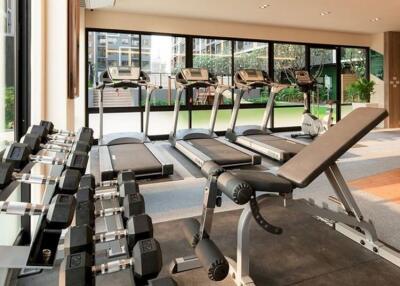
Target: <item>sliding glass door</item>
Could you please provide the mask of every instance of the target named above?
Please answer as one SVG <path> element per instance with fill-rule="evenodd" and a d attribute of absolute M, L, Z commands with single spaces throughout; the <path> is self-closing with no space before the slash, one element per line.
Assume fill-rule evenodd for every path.
<path fill-rule="evenodd" d="M 329 107 L 328 102 L 330 101 L 334 101 L 334 119 L 336 119 L 337 84 L 337 52 L 336 48 L 314 47 L 310 47 L 310 70 L 312 77 L 316 79 L 318 86 L 317 91 L 313 93 L 310 99 L 311 103 L 311 112 L 318 117 L 322 119 L 328 112 Z"/>

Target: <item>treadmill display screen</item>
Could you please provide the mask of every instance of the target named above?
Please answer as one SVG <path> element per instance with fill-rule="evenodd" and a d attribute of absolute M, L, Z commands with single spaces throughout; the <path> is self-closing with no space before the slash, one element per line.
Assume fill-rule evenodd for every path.
<path fill-rule="evenodd" d="M 245 70 L 240 70 L 239 73 L 242 79 L 247 82 L 258 82 L 265 81 L 264 77 L 263 72 L 262 70 L 250 69 L 243 69 Z"/>
<path fill-rule="evenodd" d="M 208 81 L 209 79 L 209 77 L 208 70 L 204 68 L 185 68 L 181 70 L 181 73 L 186 80 L 189 81 Z"/>
<path fill-rule="evenodd" d="M 200 70 L 193 69 L 191 72 L 191 75 L 194 77 L 201 77 L 201 75 L 202 75 Z"/>
<path fill-rule="evenodd" d="M 109 67 L 109 71 L 110 77 L 113 81 L 124 81 L 122 80 L 129 81 L 135 81 L 139 80 L 140 76 L 140 70 L 139 68 L 131 67 Z"/>

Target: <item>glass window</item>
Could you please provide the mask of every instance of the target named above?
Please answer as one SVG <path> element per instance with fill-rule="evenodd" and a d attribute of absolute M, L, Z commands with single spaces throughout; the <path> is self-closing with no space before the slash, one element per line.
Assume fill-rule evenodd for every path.
<path fill-rule="evenodd" d="M 221 84 L 231 84 L 232 78 L 231 72 L 232 66 L 232 42 L 229 40 L 194 38 L 193 41 L 193 67 L 200 68 L 206 68 L 218 77 Z M 212 105 L 215 91 L 214 88 L 208 88 L 206 89 L 200 89 L 193 92 L 193 105 Z M 232 103 L 232 95 L 228 92 L 222 96 L 220 104 L 228 104 Z"/>
<path fill-rule="evenodd" d="M 128 112 L 126 113 L 104 113 L 103 122 L 103 131 L 104 135 L 112 133 L 125 132 L 141 132 L 141 117 L 139 112 Z M 89 115 L 89 127 L 94 130 L 94 137 L 98 139 L 99 133 L 99 113 L 93 113 Z"/>
<path fill-rule="evenodd" d="M 235 71 L 242 69 L 249 68 L 256 69 L 260 69 L 268 72 L 268 43 L 257 42 L 241 41 L 235 41 L 234 50 L 234 65 Z"/>
<path fill-rule="evenodd" d="M 274 47 L 274 81 L 282 83 L 292 83 L 294 79 L 294 71 L 298 70 L 302 70 L 306 68 L 305 57 L 305 45 L 285 44 L 275 44 Z"/>
<path fill-rule="evenodd" d="M 88 103 L 89 108 L 93 108 L 98 107 L 99 95 L 101 94 L 95 88 L 100 79 L 99 78 L 102 72 L 109 66 L 134 66 L 139 67 L 139 43 L 131 40 L 133 38 L 137 38 L 140 36 L 136 34 L 119 33 L 121 34 L 98 32 L 89 32 L 88 39 L 89 42 L 88 47 Z M 106 89 L 104 92 L 104 107 L 126 107 L 139 106 L 138 89 L 114 89 L 116 90 Z"/>
<path fill-rule="evenodd" d="M 149 135 L 165 135 L 169 134 L 172 130 L 173 126 L 173 111 L 158 111 L 156 112 L 151 112 L 149 120 Z M 187 129 L 189 125 L 189 120 L 188 111 L 180 111 L 179 115 L 178 122 L 177 130 L 182 129 Z"/>
<path fill-rule="evenodd" d="M 236 124 L 236 126 L 247 125 L 260 125 L 265 111 L 265 108 L 259 108 L 255 109 L 251 108 L 253 109 L 241 109 L 239 112 Z M 268 127 L 271 127 L 271 121 L 268 122 Z"/>
<path fill-rule="evenodd" d="M 291 84 L 295 82 L 294 77 L 295 79 L 294 72 L 297 70 L 303 70 L 306 68 L 305 55 L 305 45 L 289 44 L 274 44 L 274 80 L 280 83 Z M 301 113 L 303 112 L 304 96 L 296 87 L 289 87 L 282 90 L 276 95 L 275 104 L 277 106 L 291 106 L 287 108 L 275 108 L 274 113 L 274 127 L 298 126 L 301 119 Z M 298 116 L 297 114 L 297 110 L 301 110 Z M 299 107 L 292 107 L 297 106 Z"/>
<path fill-rule="evenodd" d="M 311 95 L 311 112 L 316 116 L 321 119 L 328 114 L 330 108 L 328 104 L 329 101 L 336 101 L 337 97 L 337 68 L 336 49 L 318 48 L 310 48 L 310 69 L 312 77 L 316 79 L 318 83 L 317 88 L 317 92 L 313 92 Z M 332 106 L 336 109 L 336 104 Z M 334 109 L 334 116 L 336 113 Z"/>
<path fill-rule="evenodd" d="M 15 17 L 15 1 L 4 1 L 2 8 L 2 20 L 4 24 L 3 28 L 0 32 L 1 49 L 0 50 L 0 62 L 2 63 L 0 66 L 0 152 L 7 143 L 14 140 L 15 114 L 15 54 L 14 50 L 15 46 L 15 31 L 16 33 L 15 24 L 16 24 Z"/>
<path fill-rule="evenodd" d="M 235 72 L 241 69 L 249 69 L 247 68 L 263 70 L 268 72 L 268 43 L 257 42 L 241 41 L 234 41 L 234 66 Z M 264 88 L 262 89 L 258 89 L 252 90 L 244 95 L 241 101 L 242 104 L 251 103 L 266 103 L 268 95 L 268 89 Z"/>
<path fill-rule="evenodd" d="M 384 59 L 383 54 L 373 50 L 370 50 L 370 71 L 371 75 L 376 77 L 381 80 L 385 79 L 384 78 Z"/>
<path fill-rule="evenodd" d="M 195 128 L 209 128 L 210 119 L 211 115 L 211 110 L 195 110 L 197 111 L 192 111 L 192 127 Z M 217 118 L 215 124 L 214 131 L 226 131 L 228 128 L 230 120 L 231 114 L 231 110 L 229 109 L 221 109 L 218 111 Z"/>
<path fill-rule="evenodd" d="M 143 70 L 149 74 L 152 83 L 162 87 L 162 88 L 153 93 L 151 104 L 157 106 L 169 106 L 174 104 L 175 95 L 176 91 L 173 77 L 181 68 L 185 67 L 185 48 L 183 48 L 183 52 L 177 51 L 176 47 L 182 46 L 185 47 L 185 38 L 181 37 L 162 36 L 154 35 L 142 35 L 142 61 L 141 65 Z M 142 104 L 144 104 L 145 96 L 142 96 Z M 182 99 L 182 103 L 184 103 L 185 97 L 183 94 Z"/>
<path fill-rule="evenodd" d="M 356 102 L 369 102 L 369 96 L 364 92 L 365 88 L 369 88 L 370 83 L 366 80 L 367 64 L 367 50 L 360 48 L 341 48 L 341 57 L 340 61 L 341 65 L 341 85 L 342 113 L 342 118 L 347 115 L 351 108 L 344 108 L 345 104 L 350 104 Z"/>
<path fill-rule="evenodd" d="M 284 127 L 289 127 L 300 126 L 304 109 L 303 107 L 299 107 L 295 106 L 297 107 L 283 107 L 275 108 L 274 111 L 274 126 L 275 128 Z"/>
<path fill-rule="evenodd" d="M 223 77 L 223 81 L 227 83 L 231 83 L 232 54 L 232 44 L 230 40 L 210 39 L 199 38 L 195 38 L 193 41 L 193 67 L 202 68 L 206 68 L 216 75 Z"/>

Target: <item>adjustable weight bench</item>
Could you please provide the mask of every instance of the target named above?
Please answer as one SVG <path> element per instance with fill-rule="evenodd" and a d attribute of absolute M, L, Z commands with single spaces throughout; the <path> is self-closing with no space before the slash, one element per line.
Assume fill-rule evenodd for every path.
<path fill-rule="evenodd" d="M 243 211 L 240 217 L 237 230 L 237 262 L 229 258 L 225 258 L 229 265 L 229 271 L 236 285 L 255 285 L 249 274 L 250 222 L 251 217 L 254 217 L 257 223 L 268 232 L 278 235 L 282 233 L 282 229 L 269 223 L 259 212 L 260 205 L 264 203 L 268 197 L 283 198 L 283 205 L 288 208 L 293 208 L 323 219 L 336 230 L 363 246 L 400 267 L 400 254 L 379 241 L 373 224 L 365 220 L 344 179 L 336 163 L 341 156 L 389 115 L 385 109 L 377 108 L 360 108 L 355 110 L 301 151 L 278 170 L 276 174 L 241 170 L 237 171 L 226 171 L 220 170 L 217 176 L 212 172 L 208 172 L 209 180 L 214 177 L 217 188 L 206 187 L 202 218 L 200 224 L 197 220 L 187 219 L 182 226 L 189 243 L 196 243 L 200 240 L 210 237 L 213 209 L 218 202 L 213 206 L 209 204 L 210 200 L 222 192 L 239 204 L 249 203 Z M 326 205 L 319 207 L 312 202 L 304 199 L 293 200 L 292 196 L 294 189 L 306 187 L 322 173 L 326 175 L 337 197 L 336 202 L 341 206 L 342 212 L 330 210 Z M 201 263 L 196 264 L 196 257 L 192 257 L 187 260 L 183 258 L 174 260 L 180 262 L 182 271 L 199 267 Z M 203 169 L 204 174 L 210 170 Z"/>

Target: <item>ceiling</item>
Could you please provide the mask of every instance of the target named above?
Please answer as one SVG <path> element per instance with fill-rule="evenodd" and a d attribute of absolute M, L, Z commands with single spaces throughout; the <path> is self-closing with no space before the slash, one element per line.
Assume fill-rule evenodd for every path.
<path fill-rule="evenodd" d="M 153 0 L 145 1 L 131 0 L 117 0 L 115 7 L 102 9 L 102 10 L 126 12 L 141 14 L 147 14 L 202 19 L 207 19 L 280 26 L 352 32 L 371 33 L 377 33 L 387 31 L 400 31 L 400 0 L 280 0 L 182 0 Z M 271 5 L 264 9 L 258 7 L 266 4 Z M 321 17 L 321 12 L 331 12 L 327 15 Z M 379 21 L 371 22 L 375 18 L 379 18 Z"/>

